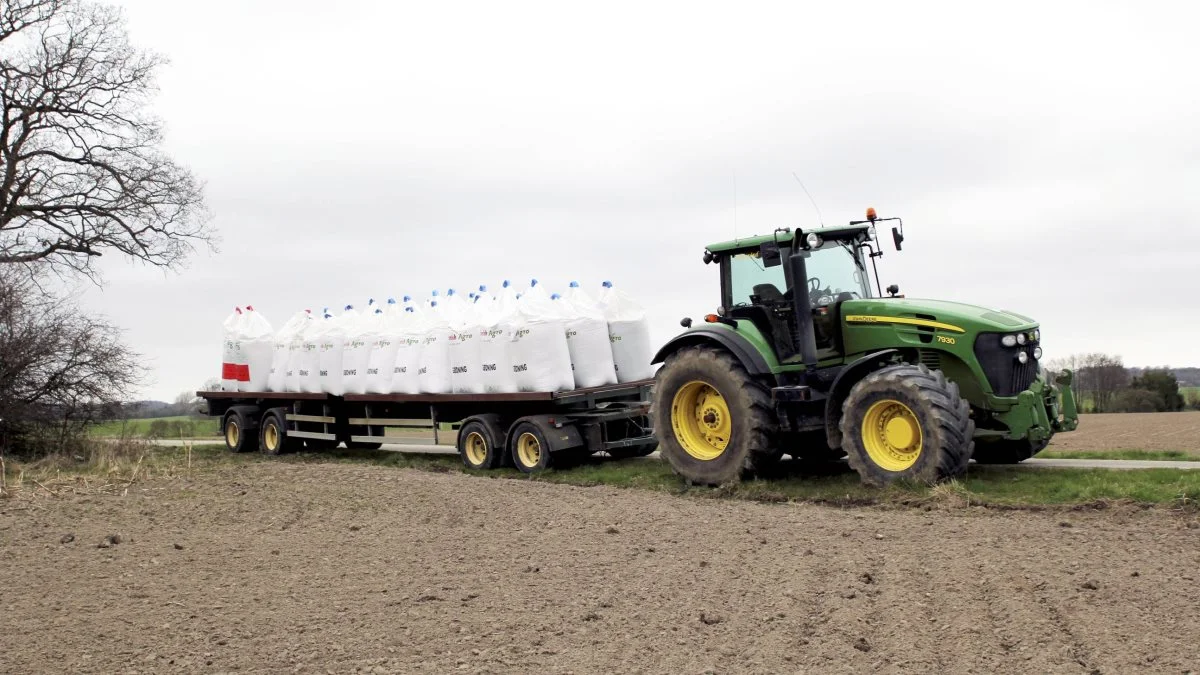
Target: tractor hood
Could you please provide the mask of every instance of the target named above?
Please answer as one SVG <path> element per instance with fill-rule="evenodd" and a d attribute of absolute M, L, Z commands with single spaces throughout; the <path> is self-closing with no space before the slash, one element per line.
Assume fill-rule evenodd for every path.
<path fill-rule="evenodd" d="M 1039 326 L 1034 319 L 1007 310 L 995 310 L 968 304 L 936 300 L 896 298 L 877 298 L 845 301 L 841 306 L 842 321 L 852 324 L 889 323 L 928 326 L 954 333 L 1007 332 L 1031 330 Z"/>

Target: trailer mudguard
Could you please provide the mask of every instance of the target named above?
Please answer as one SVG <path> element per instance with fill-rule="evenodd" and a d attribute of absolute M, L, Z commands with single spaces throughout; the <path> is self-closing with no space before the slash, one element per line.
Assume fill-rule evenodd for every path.
<path fill-rule="evenodd" d="M 725 349 L 738 359 L 752 376 L 772 374 L 767 362 L 748 340 L 733 331 L 705 326 L 699 326 L 679 335 L 672 339 L 658 351 L 651 362 L 652 365 L 661 363 L 673 353 L 684 347 L 699 345 L 714 345 Z"/>
<path fill-rule="evenodd" d="M 575 423 L 556 415 L 533 415 L 517 419 L 508 430 L 506 447 L 511 448 L 514 441 L 515 441 L 513 431 L 518 425 L 524 422 L 530 423 L 537 427 L 542 433 L 550 447 L 551 453 L 585 446 L 585 441 Z"/>
<path fill-rule="evenodd" d="M 841 370 L 831 386 L 826 400 L 825 419 L 827 442 L 830 448 L 840 448 L 842 443 L 842 436 L 839 425 L 843 405 L 852 387 L 866 375 L 887 365 L 901 353 L 896 349 L 886 349 L 862 356 Z"/>

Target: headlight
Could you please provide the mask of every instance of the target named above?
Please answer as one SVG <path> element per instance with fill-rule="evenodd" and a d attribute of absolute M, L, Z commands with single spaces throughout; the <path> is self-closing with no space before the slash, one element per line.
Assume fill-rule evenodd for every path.
<path fill-rule="evenodd" d="M 1020 351 L 1017 355 L 1017 359 L 1019 363 L 1024 364 L 1028 362 L 1029 358 L 1028 354 L 1024 351 Z"/>
<path fill-rule="evenodd" d="M 1017 344 L 1022 345 L 1026 344 L 1027 338 L 1024 333 L 1020 333 L 1016 335 L 1016 340 Z"/>
<path fill-rule="evenodd" d="M 1012 347 L 1016 346 L 1017 342 L 1017 337 L 1014 335 L 1006 335 L 1001 338 L 1001 344 L 1006 347 Z"/>
<path fill-rule="evenodd" d="M 1041 348 L 1036 346 L 1033 352 L 1033 357 L 1036 359 L 1041 359 L 1043 353 Z"/>
<path fill-rule="evenodd" d="M 817 249 L 822 245 L 823 241 L 819 234 L 815 233 L 810 233 L 804 238 L 809 249 Z"/>
<path fill-rule="evenodd" d="M 1038 329 L 1033 331 L 1033 340 L 1036 341 L 1040 341 L 1040 329 Z"/>

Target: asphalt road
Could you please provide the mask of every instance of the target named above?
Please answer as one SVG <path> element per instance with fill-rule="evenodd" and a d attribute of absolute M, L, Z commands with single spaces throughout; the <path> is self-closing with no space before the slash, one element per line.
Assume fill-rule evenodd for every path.
<path fill-rule="evenodd" d="M 1034 458 L 1023 462 L 1019 466 L 1035 469 L 1056 468 L 1093 468 L 1121 470 L 1155 469 L 1168 468 L 1186 470 L 1200 469 L 1200 461 L 1158 461 L 1136 460 L 1061 459 L 1050 459 Z M 390 451 L 435 454 L 456 454 L 456 449 L 450 445 L 433 446 L 429 445 L 385 444 L 381 449 Z M 221 443 L 219 438 L 187 441 L 173 439 L 163 439 L 152 441 L 157 445 L 171 447 L 181 447 L 186 443 Z M 655 452 L 648 457 L 657 458 L 659 453 Z"/>

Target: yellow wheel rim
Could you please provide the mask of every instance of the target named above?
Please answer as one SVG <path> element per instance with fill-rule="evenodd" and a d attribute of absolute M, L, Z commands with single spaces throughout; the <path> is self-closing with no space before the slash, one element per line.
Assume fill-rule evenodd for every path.
<path fill-rule="evenodd" d="M 693 381 L 686 384 L 677 391 L 672 402 L 671 420 L 675 437 L 687 454 L 700 461 L 711 461 L 721 456 L 728 446 L 731 434 L 731 415 L 727 404 L 721 393 L 709 384 L 701 381 Z"/>
<path fill-rule="evenodd" d="M 263 436 L 264 440 L 264 446 L 266 450 L 273 452 L 278 449 L 280 441 L 280 433 L 277 425 L 273 423 L 268 423 L 265 428 Z"/>
<path fill-rule="evenodd" d="M 230 420 L 226 422 L 226 427 L 225 436 L 227 444 L 230 448 L 237 448 L 240 438 L 240 429 L 236 421 Z"/>
<path fill-rule="evenodd" d="M 467 436 L 464 442 L 464 448 L 467 459 L 474 466 L 480 466 L 486 461 L 487 453 L 487 445 L 483 436 L 478 432 L 471 432 Z"/>
<path fill-rule="evenodd" d="M 541 457 L 541 450 L 539 441 L 533 433 L 525 432 L 518 437 L 517 444 L 517 456 L 522 465 L 528 468 L 532 468 L 537 466 Z"/>
<path fill-rule="evenodd" d="M 875 402 L 867 411 L 862 426 L 863 444 L 870 459 L 878 466 L 888 471 L 897 472 L 905 471 L 913 466 L 919 457 L 922 449 L 923 435 L 920 423 L 913 411 L 903 403 L 889 398 Z"/>

